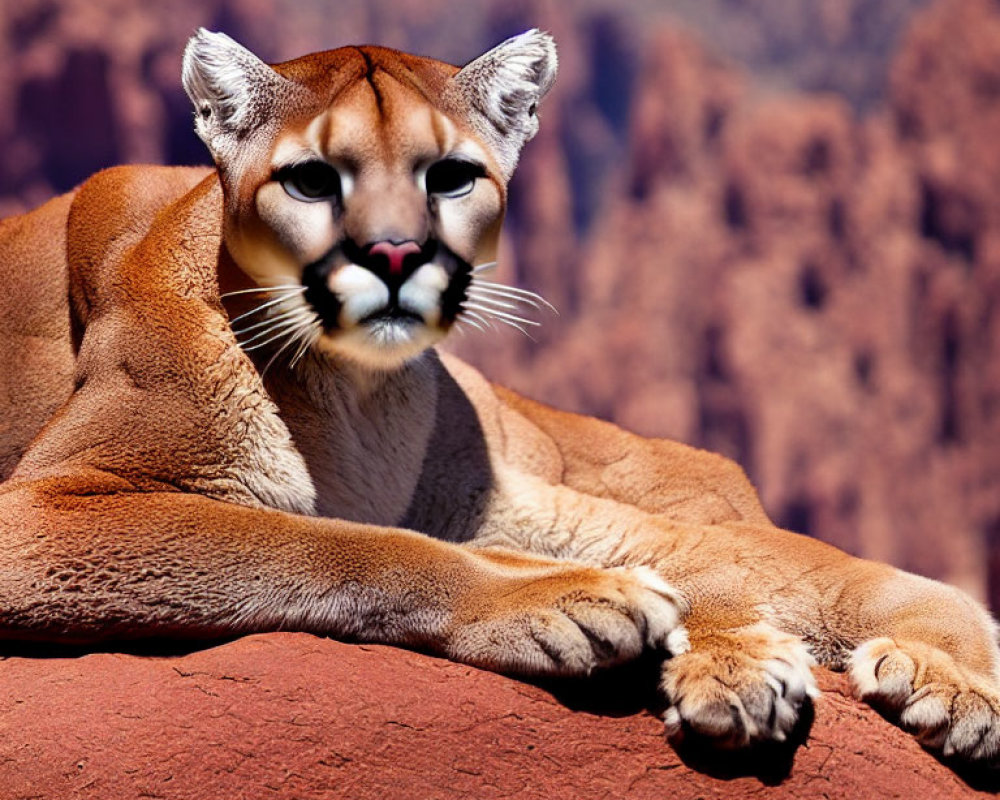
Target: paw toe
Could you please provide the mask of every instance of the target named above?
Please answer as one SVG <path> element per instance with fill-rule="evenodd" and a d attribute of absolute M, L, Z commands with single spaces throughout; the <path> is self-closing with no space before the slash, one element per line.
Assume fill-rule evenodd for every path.
<path fill-rule="evenodd" d="M 927 644 L 877 639 L 865 643 L 855 650 L 850 669 L 851 680 L 858 694 L 865 700 L 897 714 L 900 725 L 915 735 L 923 745 L 944 755 L 967 761 L 994 762 L 1000 760 L 1000 695 L 990 682 L 961 667 L 946 653 Z"/>
<path fill-rule="evenodd" d="M 680 713 L 684 726 L 696 735 L 711 740 L 719 747 L 732 748 L 746 746 L 757 731 L 749 713 L 735 693 L 721 687 L 713 696 L 682 701 L 680 705 Z"/>
<path fill-rule="evenodd" d="M 859 646 L 853 655 L 850 668 L 850 679 L 858 695 L 869 702 L 896 710 L 900 709 L 913 693 L 913 683 L 916 673 L 916 667 L 912 659 L 890 639 L 876 639 Z"/>
<path fill-rule="evenodd" d="M 1000 720 L 997 713 L 986 699 L 974 692 L 964 692 L 956 697 L 953 706 L 951 726 L 941 752 L 946 756 L 958 756 L 967 760 L 995 760 L 1000 753 Z"/>
<path fill-rule="evenodd" d="M 789 660 L 781 659 L 771 659 L 765 662 L 763 667 L 770 680 L 777 684 L 775 695 L 786 700 L 790 705 L 799 706 L 808 697 L 816 697 L 819 692 L 810 668 L 812 660 L 806 651 L 803 657 L 794 662 Z"/>
<path fill-rule="evenodd" d="M 794 637 L 757 626 L 742 632 L 718 635 L 687 653 L 673 658 L 665 665 L 663 688 L 672 704 L 664 716 L 665 729 L 671 738 L 679 738 L 686 729 L 722 747 L 742 747 L 757 741 L 784 741 L 798 722 L 802 705 L 816 690 L 810 667 L 813 661 L 803 643 Z"/>
<path fill-rule="evenodd" d="M 939 749 L 944 745 L 948 735 L 950 718 L 949 711 L 941 697 L 933 692 L 922 690 L 913 695 L 907 703 L 900 715 L 900 724 L 916 736 L 927 747 Z"/>
<path fill-rule="evenodd" d="M 587 656 L 592 666 L 610 666 L 638 656 L 643 648 L 643 640 L 639 622 L 633 619 L 627 608 L 608 605 L 580 603 L 569 607 L 564 611 L 577 629 L 578 637 L 587 651 Z"/>
<path fill-rule="evenodd" d="M 640 589 L 639 594 L 635 601 L 641 611 L 645 628 L 645 641 L 651 647 L 673 653 L 675 646 L 683 646 L 685 640 L 680 639 L 677 632 L 686 607 L 685 601 L 679 592 L 648 567 L 637 567 L 623 571 L 636 581 Z"/>
<path fill-rule="evenodd" d="M 595 663 L 594 650 L 590 640 L 583 632 L 577 623 L 565 614 L 553 613 L 531 618 L 529 622 L 530 637 L 538 649 L 537 660 L 544 666 L 536 671 L 540 673 L 573 674 L 585 674 L 590 672 Z"/>

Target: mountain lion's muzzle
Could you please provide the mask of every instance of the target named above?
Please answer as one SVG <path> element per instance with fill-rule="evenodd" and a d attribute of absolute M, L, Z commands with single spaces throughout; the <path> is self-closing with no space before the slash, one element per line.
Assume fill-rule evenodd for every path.
<path fill-rule="evenodd" d="M 306 299 L 319 317 L 327 335 L 355 327 L 390 322 L 448 329 L 459 315 L 471 280 L 472 266 L 440 241 L 432 238 L 421 244 L 411 240 L 401 242 L 387 241 L 359 245 L 350 239 L 345 239 L 322 258 L 306 266 L 302 276 Z"/>

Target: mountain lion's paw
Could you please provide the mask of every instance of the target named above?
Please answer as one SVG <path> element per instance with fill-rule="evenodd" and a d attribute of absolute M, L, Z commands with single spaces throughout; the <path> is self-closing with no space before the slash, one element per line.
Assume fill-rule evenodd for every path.
<path fill-rule="evenodd" d="M 693 636 L 691 652 L 674 657 L 664 664 L 662 686 L 670 705 L 664 717 L 667 734 L 675 743 L 690 733 L 719 747 L 736 748 L 764 741 L 784 741 L 798 721 L 801 707 L 807 698 L 818 694 L 811 670 L 814 660 L 802 640 L 763 623 L 748 628 Z"/>
<path fill-rule="evenodd" d="M 685 650 L 688 638 L 679 623 L 685 608 L 680 594 L 649 569 L 599 569 L 572 565 L 560 566 L 507 581 L 496 597 L 481 597 L 475 609 L 461 613 L 449 639 L 448 655 L 454 659 L 499 671 L 530 675 L 578 676 L 588 674 L 595 668 L 615 665 L 636 657 L 647 648 L 673 653 Z"/>
<path fill-rule="evenodd" d="M 850 680 L 859 697 L 898 719 L 901 726 L 913 733 L 924 746 L 941 752 L 944 756 L 983 763 L 1000 764 L 1000 692 L 986 680 L 961 667 L 946 653 L 930 645 L 910 641 L 879 638 L 864 643 L 851 654 Z"/>

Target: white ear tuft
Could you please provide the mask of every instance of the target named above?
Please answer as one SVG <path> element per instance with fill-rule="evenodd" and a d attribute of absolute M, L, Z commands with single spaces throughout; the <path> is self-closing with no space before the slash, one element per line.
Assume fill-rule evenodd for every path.
<path fill-rule="evenodd" d="M 522 147 L 538 130 L 537 105 L 554 83 L 558 62 L 555 44 L 551 36 L 535 28 L 506 41 L 468 64 L 452 78 L 452 91 L 457 93 L 456 101 L 466 107 L 470 107 L 478 114 L 477 129 L 494 148 L 505 177 L 509 180 L 516 164 Z"/>
<path fill-rule="evenodd" d="M 204 141 L 218 161 L 233 141 L 241 138 L 264 119 L 272 107 L 276 87 L 285 80 L 251 52 L 226 35 L 200 29 L 189 41 L 184 53 L 182 77 L 184 87 L 195 108 L 195 124 L 198 135 Z"/>

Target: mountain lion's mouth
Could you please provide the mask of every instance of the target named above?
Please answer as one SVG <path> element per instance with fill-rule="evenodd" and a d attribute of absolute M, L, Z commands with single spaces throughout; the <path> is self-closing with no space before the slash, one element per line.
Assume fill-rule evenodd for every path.
<path fill-rule="evenodd" d="M 410 266 L 406 274 L 388 274 L 363 256 L 359 248 L 346 241 L 331 249 L 324 257 L 305 266 L 303 273 L 304 298 L 315 312 L 327 335 L 381 322 L 404 323 L 408 325 L 422 324 L 431 329 L 447 330 L 461 312 L 471 273 L 471 266 L 442 243 L 433 241 L 424 245 L 420 253 L 430 257 L 422 263 Z"/>
<path fill-rule="evenodd" d="M 425 320 L 423 316 L 418 313 L 404 309 L 395 304 L 393 304 L 380 310 L 374 312 L 362 318 L 358 324 L 365 325 L 376 323 L 391 322 L 407 322 L 425 324 Z"/>
<path fill-rule="evenodd" d="M 441 242 L 433 241 L 406 255 L 428 258 L 418 263 L 398 259 L 403 268 L 395 270 L 365 255 L 365 251 L 350 243 L 341 243 L 320 259 L 305 266 L 302 277 L 303 295 L 315 315 L 320 332 L 317 341 L 321 346 L 383 369 L 397 365 L 439 342 L 455 326 L 486 331 L 498 327 L 510 327 L 525 333 L 539 322 L 531 318 L 530 311 L 552 307 L 535 292 L 486 280 L 482 275 L 496 265 L 491 261 L 473 267 Z"/>

